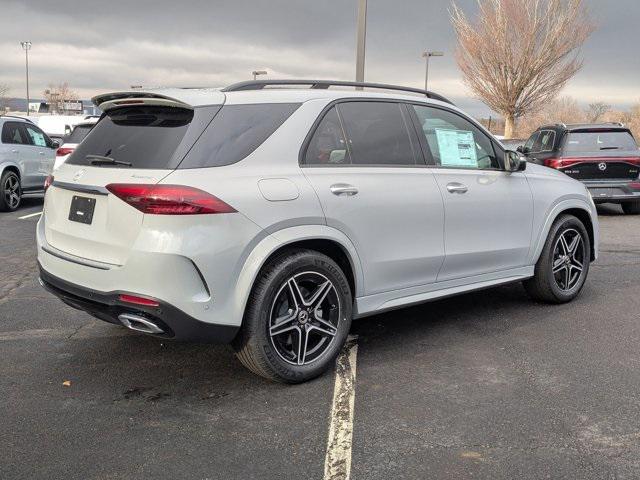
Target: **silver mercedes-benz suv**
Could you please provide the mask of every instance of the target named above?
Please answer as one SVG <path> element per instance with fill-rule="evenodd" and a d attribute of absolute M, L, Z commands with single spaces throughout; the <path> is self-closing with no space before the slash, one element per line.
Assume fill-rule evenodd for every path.
<path fill-rule="evenodd" d="M 523 281 L 533 299 L 554 303 L 569 302 L 581 291 L 598 248 L 598 223 L 594 205 L 583 184 L 544 166 L 526 164 L 516 152 L 505 151 L 485 129 L 438 94 L 395 86 L 322 81 L 254 81 L 219 89 L 172 89 L 120 92 L 96 96 L 93 102 L 106 113 L 48 183 L 44 212 L 36 228 L 41 284 L 68 304 L 103 320 L 159 337 L 232 343 L 242 363 L 257 374 L 280 381 L 301 382 L 318 375 L 331 366 L 346 338 L 353 318 L 510 282 Z"/>

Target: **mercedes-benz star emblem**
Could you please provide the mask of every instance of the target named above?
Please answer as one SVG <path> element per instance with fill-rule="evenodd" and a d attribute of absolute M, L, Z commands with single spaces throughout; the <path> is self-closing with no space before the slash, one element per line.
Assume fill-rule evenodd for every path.
<path fill-rule="evenodd" d="M 76 182 L 84 175 L 85 171 L 83 168 L 75 173 L 73 177 L 73 181 Z"/>
<path fill-rule="evenodd" d="M 598 167 L 600 171 L 605 171 L 607 168 L 607 164 L 604 162 L 602 162 L 598 164 Z"/>

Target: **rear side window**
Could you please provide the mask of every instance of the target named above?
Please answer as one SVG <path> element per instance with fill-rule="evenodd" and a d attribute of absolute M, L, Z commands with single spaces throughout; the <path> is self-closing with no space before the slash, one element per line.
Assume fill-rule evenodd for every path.
<path fill-rule="evenodd" d="M 3 125 L 1 139 L 3 144 L 19 144 L 26 145 L 30 144 L 27 133 L 24 129 L 21 123 L 15 122 L 5 122 Z"/>
<path fill-rule="evenodd" d="M 66 139 L 67 143 L 71 143 L 78 144 L 82 142 L 82 141 L 88 134 L 92 130 L 93 125 L 77 125 L 73 130 L 69 137 Z"/>
<path fill-rule="evenodd" d="M 349 102 L 339 104 L 337 108 L 341 117 L 350 150 L 352 165 L 364 165 L 411 166 L 416 165 L 416 156 L 412 147 L 407 122 L 403 113 L 401 104 L 388 102 Z"/>
<path fill-rule="evenodd" d="M 193 147 L 189 154 L 179 166 L 180 169 L 211 167 L 230 165 L 243 159 L 253 152 L 287 120 L 299 106 L 299 104 L 276 104 L 225 105 L 216 116 Z"/>
<path fill-rule="evenodd" d="M 626 131 L 603 131 L 599 132 L 570 132 L 564 146 L 564 153 L 600 152 L 601 151 L 631 151 L 638 150 L 638 146 L 630 133 Z"/>
<path fill-rule="evenodd" d="M 179 148 L 183 141 L 192 142 L 187 134 L 192 125 L 202 123 L 202 119 L 198 117 L 207 116 L 207 123 L 213 115 L 205 109 L 194 110 L 168 107 L 146 106 L 135 107 L 124 107 L 111 110 L 101 119 L 69 158 L 67 163 L 77 165 L 91 165 L 91 155 L 95 155 L 112 158 L 117 161 L 130 163 L 132 168 L 149 169 L 160 169 L 173 168 L 183 155 L 179 155 Z"/>
<path fill-rule="evenodd" d="M 331 165 L 350 164 L 351 162 L 347 149 L 346 142 L 340 120 L 335 107 L 332 107 L 325 115 L 315 131 L 307 148 L 304 163 L 308 165 Z"/>

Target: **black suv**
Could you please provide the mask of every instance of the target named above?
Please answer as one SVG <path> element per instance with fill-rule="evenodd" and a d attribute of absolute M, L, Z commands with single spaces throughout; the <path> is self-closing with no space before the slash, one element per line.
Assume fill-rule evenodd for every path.
<path fill-rule="evenodd" d="M 623 125 L 617 124 L 578 124 L 572 125 L 558 124 L 539 127 L 518 151 L 524 154 L 530 162 L 541 164 L 558 170 L 585 183 L 596 203 L 619 203 L 626 214 L 640 214 L 640 150 L 630 130 Z"/>

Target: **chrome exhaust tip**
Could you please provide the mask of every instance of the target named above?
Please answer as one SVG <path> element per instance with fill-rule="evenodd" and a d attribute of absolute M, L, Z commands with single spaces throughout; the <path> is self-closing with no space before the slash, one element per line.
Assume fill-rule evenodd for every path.
<path fill-rule="evenodd" d="M 161 334 L 165 331 L 148 319 L 144 317 L 137 315 L 127 313 L 123 313 L 118 316 L 118 318 L 123 325 L 128 328 L 132 330 L 144 333 L 151 334 Z"/>

